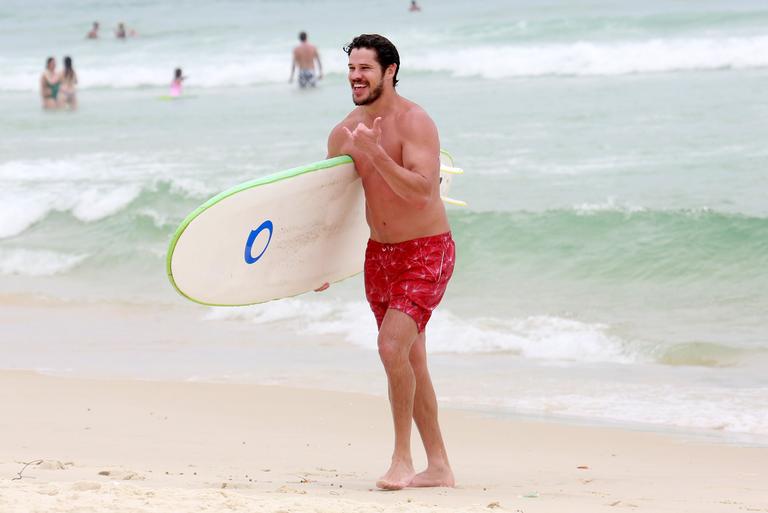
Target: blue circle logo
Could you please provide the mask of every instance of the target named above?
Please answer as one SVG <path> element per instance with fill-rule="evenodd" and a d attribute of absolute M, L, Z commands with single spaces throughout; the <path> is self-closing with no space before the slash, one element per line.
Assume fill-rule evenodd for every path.
<path fill-rule="evenodd" d="M 270 220 L 266 220 L 257 228 L 251 231 L 249 235 L 245 246 L 244 257 L 246 264 L 252 264 L 258 261 L 266 251 L 271 241 L 273 230 L 273 224 Z M 258 235 L 265 230 L 269 230 L 269 236 L 264 247 L 258 255 L 254 257 L 253 254 L 253 245 Z"/>

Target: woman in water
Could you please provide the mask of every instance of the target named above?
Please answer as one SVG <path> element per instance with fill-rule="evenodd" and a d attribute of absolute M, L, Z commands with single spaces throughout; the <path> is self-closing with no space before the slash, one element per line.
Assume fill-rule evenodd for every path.
<path fill-rule="evenodd" d="M 181 96 L 182 90 L 182 82 L 188 77 L 182 76 L 182 68 L 176 68 L 174 74 L 174 78 L 171 83 L 170 88 L 170 96 L 175 97 Z"/>
<path fill-rule="evenodd" d="M 46 61 L 46 68 L 41 77 L 40 83 L 43 108 L 47 110 L 52 109 L 56 109 L 58 106 L 58 100 L 59 90 L 61 83 L 61 76 L 56 71 L 56 62 L 53 57 L 49 57 Z"/>
<path fill-rule="evenodd" d="M 77 109 L 76 86 L 78 82 L 77 75 L 72 65 L 72 61 L 71 57 L 67 56 L 64 59 L 64 70 L 61 77 L 61 82 L 59 106 L 63 107 L 67 106 L 72 110 Z"/>

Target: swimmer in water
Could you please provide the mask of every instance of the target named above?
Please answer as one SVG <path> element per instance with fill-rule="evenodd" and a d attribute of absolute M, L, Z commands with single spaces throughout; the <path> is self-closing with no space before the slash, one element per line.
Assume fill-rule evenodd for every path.
<path fill-rule="evenodd" d="M 187 77 L 182 75 L 182 68 L 176 68 L 174 74 L 174 78 L 171 83 L 170 88 L 170 96 L 175 97 L 181 96 L 182 92 L 182 83 Z"/>
<path fill-rule="evenodd" d="M 300 88 L 315 87 L 318 80 L 323 78 L 322 66 L 317 48 L 307 41 L 307 33 L 303 31 L 299 34 L 300 44 L 295 47 L 293 51 L 293 58 L 289 83 L 293 81 L 294 75 L 297 67 L 299 71 L 298 76 L 298 83 Z M 315 63 L 317 66 L 318 74 L 315 74 Z"/>
<path fill-rule="evenodd" d="M 115 37 L 119 39 L 125 39 L 128 37 L 134 37 L 138 35 L 135 29 L 128 29 L 123 22 L 120 22 L 115 30 Z"/>
<path fill-rule="evenodd" d="M 46 68 L 42 75 L 40 80 L 41 94 L 44 109 L 51 110 L 58 108 L 58 101 L 59 91 L 61 84 L 62 77 L 56 71 L 56 62 L 54 57 L 49 57 L 46 61 Z"/>
<path fill-rule="evenodd" d="M 97 22 L 93 22 L 93 25 L 91 30 L 87 33 L 86 38 L 89 39 L 98 39 L 99 23 Z"/>
<path fill-rule="evenodd" d="M 74 70 L 71 57 L 65 55 L 64 60 L 64 70 L 61 77 L 61 84 L 58 102 L 59 107 L 69 107 L 70 110 L 77 110 L 76 88 L 78 81 L 77 74 Z"/>

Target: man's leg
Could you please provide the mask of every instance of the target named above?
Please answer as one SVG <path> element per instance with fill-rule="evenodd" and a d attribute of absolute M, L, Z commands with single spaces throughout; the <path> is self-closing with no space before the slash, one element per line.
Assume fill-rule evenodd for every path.
<path fill-rule="evenodd" d="M 425 341 L 425 333 L 421 332 L 416 338 L 411 348 L 409 359 L 415 376 L 416 386 L 413 415 L 424 445 L 427 457 L 427 469 L 415 476 L 410 485 L 416 487 L 448 486 L 453 487 L 455 483 L 453 473 L 449 464 L 447 454 L 438 421 L 438 409 L 436 397 L 427 365 L 427 359 Z"/>
<path fill-rule="evenodd" d="M 378 350 L 387 375 L 390 401 L 395 433 L 395 445 L 390 468 L 376 483 L 377 487 L 390 490 L 401 489 L 409 485 L 415 474 L 412 461 L 410 443 L 416 381 L 409 357 L 410 350 L 417 334 L 417 326 L 414 320 L 406 314 L 397 310 L 389 309 L 385 315 L 378 335 Z"/>

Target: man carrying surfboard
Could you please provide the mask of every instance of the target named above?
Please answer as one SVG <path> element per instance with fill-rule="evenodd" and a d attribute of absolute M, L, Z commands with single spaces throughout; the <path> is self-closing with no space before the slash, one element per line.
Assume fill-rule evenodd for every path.
<path fill-rule="evenodd" d="M 455 247 L 439 190 L 440 148 L 437 128 L 425 110 L 395 92 L 400 62 L 398 51 L 388 39 L 376 34 L 362 34 L 344 48 L 348 56 L 348 77 L 356 108 L 331 131 L 328 141 L 328 158 L 348 153 L 353 159 L 364 188 L 370 237 L 366 250 L 364 271 L 366 295 L 379 327 L 378 342 L 379 354 L 386 372 L 395 433 L 394 450 L 389 470 L 375 483 L 380 489 L 396 490 L 411 486 L 454 486 L 454 480 L 438 421 L 437 402 L 427 365 L 425 342 L 425 328 L 432 312 L 442 298 L 454 267 Z M 413 420 L 417 426 L 426 452 L 428 464 L 426 470 L 417 474 L 412 463 L 410 440 Z"/>

